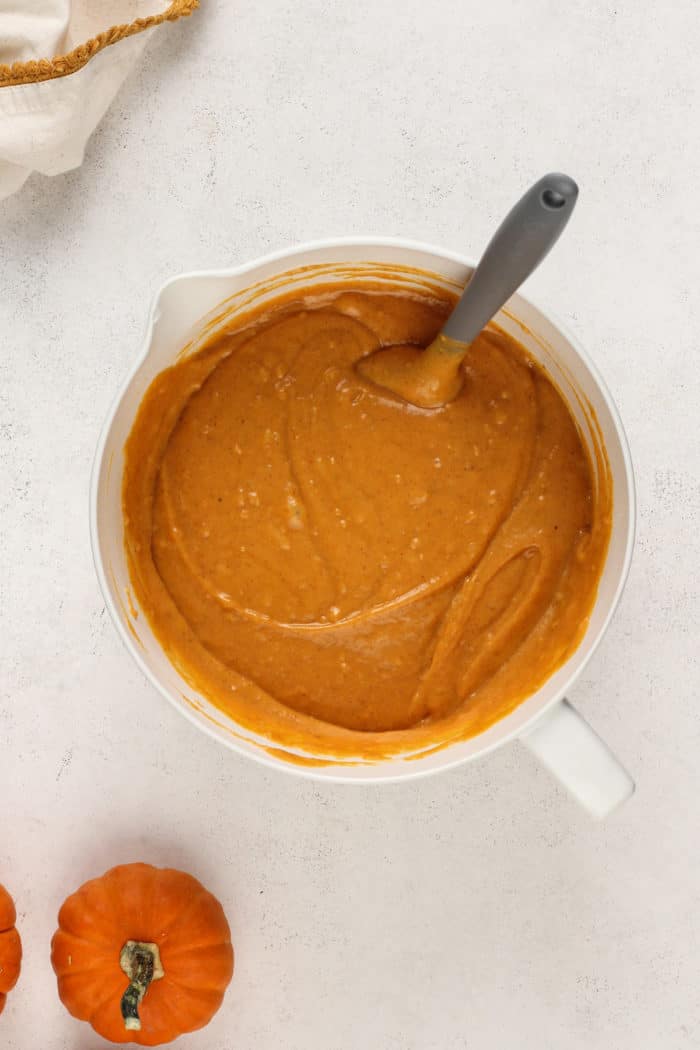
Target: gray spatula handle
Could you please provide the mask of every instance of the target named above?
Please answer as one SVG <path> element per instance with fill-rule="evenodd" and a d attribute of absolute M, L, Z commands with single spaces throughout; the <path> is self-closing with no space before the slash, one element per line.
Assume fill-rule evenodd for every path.
<path fill-rule="evenodd" d="M 444 335 L 469 344 L 546 256 L 566 226 L 578 197 L 578 187 L 572 179 L 562 174 L 552 173 L 543 177 L 529 189 L 508 214 L 490 242 L 462 297 L 454 309 L 443 329 Z"/>

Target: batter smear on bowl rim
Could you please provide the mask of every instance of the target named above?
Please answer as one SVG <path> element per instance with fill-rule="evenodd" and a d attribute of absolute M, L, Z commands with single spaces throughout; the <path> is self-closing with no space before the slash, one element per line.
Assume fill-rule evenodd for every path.
<path fill-rule="evenodd" d="M 125 539 L 133 588 L 152 629 L 174 665 L 197 690 L 237 721 L 279 745 L 319 755 L 378 758 L 473 735 L 507 714 L 540 686 L 575 650 L 585 631 L 606 556 L 611 527 L 612 491 L 603 448 L 592 463 L 566 402 L 549 378 L 514 338 L 492 325 L 470 346 L 460 396 L 438 409 L 418 409 L 359 375 L 355 364 L 384 344 L 428 344 L 442 326 L 455 298 L 435 287 L 411 290 L 350 281 L 281 296 L 156 377 L 144 397 L 127 443 L 123 488 Z"/>

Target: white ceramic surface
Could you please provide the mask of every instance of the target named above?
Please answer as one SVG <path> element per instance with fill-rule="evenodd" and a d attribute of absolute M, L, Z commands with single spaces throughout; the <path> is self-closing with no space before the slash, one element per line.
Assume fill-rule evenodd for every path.
<path fill-rule="evenodd" d="M 521 296 L 515 296 L 496 320 L 517 337 L 547 370 L 569 401 L 587 443 L 592 444 L 589 417 L 582 406 L 589 403 L 599 426 L 609 459 L 614 487 L 614 513 L 609 551 L 587 632 L 574 655 L 534 694 L 509 715 L 475 737 L 423 755 L 413 752 L 387 761 L 337 765 L 330 756 L 325 766 L 304 766 L 270 753 L 271 747 L 282 751 L 276 741 L 258 737 L 241 727 L 190 686 L 164 655 L 131 591 L 124 549 L 121 498 L 124 445 L 141 399 L 155 376 L 174 362 L 185 346 L 190 354 L 211 334 L 232 324 L 247 304 L 252 287 L 261 288 L 256 303 L 274 295 L 274 280 L 300 268 L 299 276 L 285 280 L 284 291 L 343 279 L 349 266 L 367 280 L 376 280 L 384 267 L 406 266 L 436 274 L 450 287 L 462 287 L 472 267 L 468 260 L 432 247 L 391 239 L 343 239 L 305 245 L 225 271 L 186 274 L 169 281 L 157 295 L 150 314 L 142 351 L 116 400 L 103 431 L 96 456 L 91 503 L 93 551 L 105 601 L 132 656 L 162 694 L 202 730 L 249 757 L 318 779 L 381 781 L 414 778 L 468 761 L 520 735 L 592 813 L 602 817 L 632 793 L 633 783 L 582 720 L 574 716 L 571 709 L 554 709 L 596 649 L 615 608 L 628 572 L 634 537 L 634 485 L 628 450 L 617 411 L 590 359 L 561 326 Z M 548 729 L 534 725 L 546 712 Z M 567 728 L 567 747 L 560 738 L 564 724 Z M 556 718 L 559 732 L 552 731 L 552 718 Z"/>

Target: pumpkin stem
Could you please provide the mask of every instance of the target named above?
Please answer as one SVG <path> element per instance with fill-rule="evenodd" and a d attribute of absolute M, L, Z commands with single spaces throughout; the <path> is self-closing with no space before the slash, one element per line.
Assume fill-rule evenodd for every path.
<path fill-rule="evenodd" d="M 160 958 L 158 946 L 154 943 L 127 941 L 124 945 L 120 954 L 120 965 L 130 982 L 121 1000 L 121 1011 L 127 1031 L 141 1031 L 141 1024 L 138 1009 L 152 981 L 164 977 L 164 972 Z"/>

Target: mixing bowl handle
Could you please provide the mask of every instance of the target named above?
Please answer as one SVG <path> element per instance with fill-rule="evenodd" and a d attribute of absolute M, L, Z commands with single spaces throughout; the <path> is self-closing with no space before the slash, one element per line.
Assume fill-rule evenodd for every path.
<path fill-rule="evenodd" d="M 635 789 L 634 782 L 606 745 L 578 712 L 564 699 L 555 705 L 522 734 L 521 739 L 526 746 L 592 816 L 602 819 L 632 795 Z"/>

